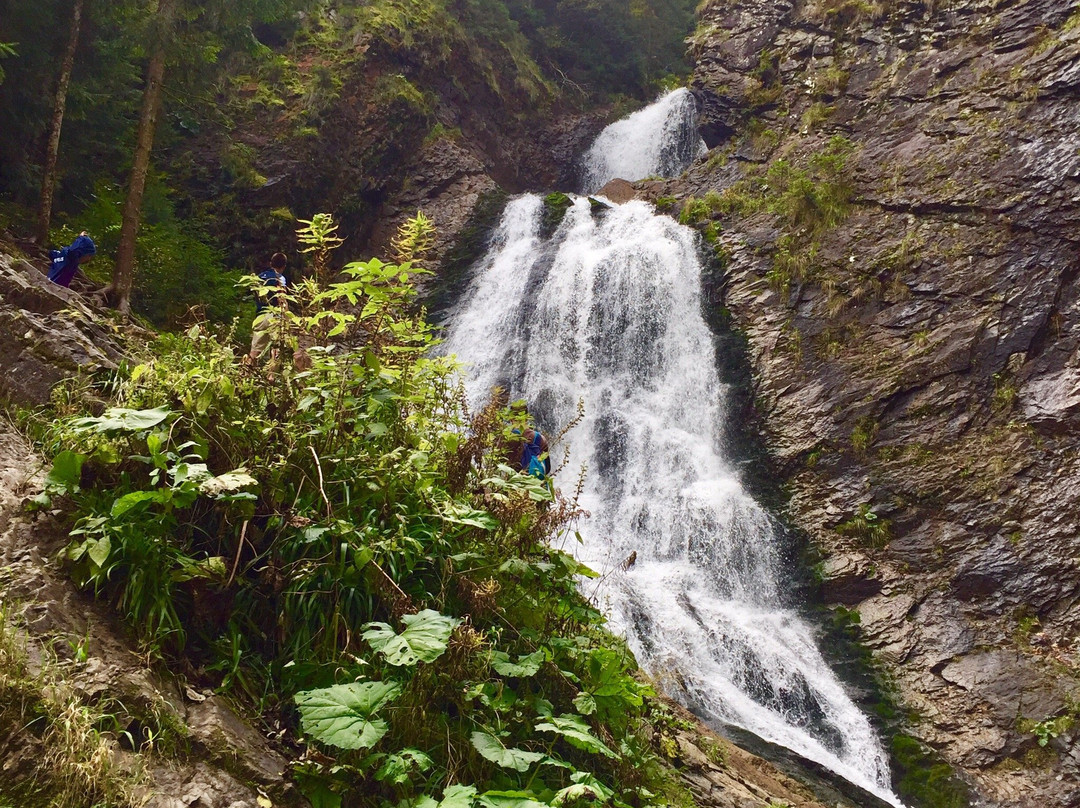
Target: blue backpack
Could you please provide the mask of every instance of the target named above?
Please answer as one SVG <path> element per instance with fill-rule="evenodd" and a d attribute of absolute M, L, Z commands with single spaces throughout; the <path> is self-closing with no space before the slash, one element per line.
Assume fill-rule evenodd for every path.
<path fill-rule="evenodd" d="M 550 469 L 550 461 L 543 461 L 539 458 L 542 453 L 541 446 L 541 434 L 538 430 L 534 430 L 534 439 L 524 445 L 521 463 L 522 471 L 543 480 Z"/>

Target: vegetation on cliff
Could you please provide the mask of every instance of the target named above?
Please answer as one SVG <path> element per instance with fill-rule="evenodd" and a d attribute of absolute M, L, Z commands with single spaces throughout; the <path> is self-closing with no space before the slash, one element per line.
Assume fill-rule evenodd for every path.
<path fill-rule="evenodd" d="M 494 806 L 671 804 L 682 800 L 652 753 L 653 733 L 674 721 L 639 675 L 625 645 L 604 630 L 602 617 L 577 589 L 579 576 L 596 576 L 564 550 L 580 514 L 573 492 L 564 494 L 505 465 L 514 427 L 523 427 L 523 411 L 493 404 L 473 413 L 466 407 L 452 358 L 433 356 L 434 333 L 414 304 L 413 264 L 372 260 L 348 265 L 338 284 L 302 284 L 275 322 L 274 356 L 263 368 L 244 364 L 225 340 L 201 326 L 158 338 L 139 359 L 95 386 L 107 407 L 89 415 L 82 396 L 56 398 L 63 417 L 42 425 L 42 443 L 56 460 L 38 505 L 61 508 L 70 521 L 72 541 L 65 554 L 76 580 L 116 605 L 137 633 L 146 652 L 201 685 L 212 685 L 286 731 L 294 750 L 293 777 L 314 805 Z M 422 226 L 397 243 L 406 257 L 423 238 Z M 287 360 L 303 347 L 310 362 Z M 559 478 L 574 485 L 571 469 Z"/>

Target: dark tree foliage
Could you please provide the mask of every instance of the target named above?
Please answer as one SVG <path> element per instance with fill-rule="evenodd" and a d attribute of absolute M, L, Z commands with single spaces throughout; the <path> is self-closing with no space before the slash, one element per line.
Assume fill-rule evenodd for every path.
<path fill-rule="evenodd" d="M 643 93 L 652 77 L 687 71 L 683 39 L 691 32 L 696 0 L 507 0 L 506 4 L 512 16 L 536 46 L 538 58 L 550 69 L 585 87 L 603 92 Z"/>
<path fill-rule="evenodd" d="M 625 95 L 647 99 L 660 76 L 685 72 L 683 39 L 692 25 L 692 0 L 216 0 L 85 0 L 56 161 L 51 243 L 91 227 L 102 249 L 92 269 L 104 283 L 117 257 L 134 279 L 132 306 L 162 326 L 174 325 L 203 292 L 231 289 L 237 273 L 254 269 L 271 245 L 287 246 L 291 219 L 333 205 L 351 231 L 350 245 L 358 248 L 380 205 L 403 180 L 409 161 L 429 137 L 465 135 L 491 147 L 500 134 L 488 129 L 489 119 L 518 124 Z M 0 229 L 24 237 L 33 231 L 70 27 L 74 0 L 0 0 Z M 165 56 L 150 155 L 135 142 L 140 116 L 145 117 L 148 68 L 160 44 Z M 129 186 L 135 164 L 150 184 L 138 210 L 145 226 L 124 228 L 129 240 L 119 239 L 117 195 Z M 220 316 L 235 310 L 235 294 L 203 301 Z M 177 11 L 163 31 L 163 7 Z M 133 267 L 130 234 L 136 230 Z"/>

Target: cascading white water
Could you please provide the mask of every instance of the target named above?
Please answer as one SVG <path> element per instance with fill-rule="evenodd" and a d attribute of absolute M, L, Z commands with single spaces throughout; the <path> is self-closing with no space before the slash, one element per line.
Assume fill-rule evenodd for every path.
<path fill-rule="evenodd" d="M 668 177 L 677 175 L 707 150 L 704 142 L 696 133 L 696 103 L 688 89 L 679 89 L 666 94 L 653 104 L 609 126 L 599 135 L 583 158 L 582 189 L 585 194 L 595 193 L 611 180 L 617 178 L 633 181 L 654 175 Z"/>
<path fill-rule="evenodd" d="M 577 199 L 552 237 L 541 237 L 543 200 L 530 194 L 509 203 L 488 253 L 474 268 L 470 287 L 452 318 L 445 348 L 469 363 L 469 398 L 483 401 L 493 386 L 509 381 L 514 394 L 524 396 L 541 426 L 570 422 L 582 397 L 587 417 L 571 436 L 571 470 L 584 463 L 589 470 L 581 504 L 593 515 L 582 528 L 581 560 L 604 574 L 593 594 L 608 615 L 614 630 L 624 633 L 641 664 L 673 695 L 698 712 L 745 729 L 822 764 L 890 802 L 888 761 L 869 721 L 853 703 L 813 643 L 813 629 L 782 605 L 776 531 L 768 514 L 745 492 L 721 442 L 725 392 L 716 372 L 715 341 L 701 314 L 701 270 L 694 232 L 634 201 L 594 215 L 588 199 Z M 629 180 L 658 171 L 655 165 L 619 169 Z M 667 117 L 637 113 L 642 127 Z M 562 447 L 552 446 L 552 457 L 561 459 Z M 633 552 L 637 563 L 623 569 Z"/>

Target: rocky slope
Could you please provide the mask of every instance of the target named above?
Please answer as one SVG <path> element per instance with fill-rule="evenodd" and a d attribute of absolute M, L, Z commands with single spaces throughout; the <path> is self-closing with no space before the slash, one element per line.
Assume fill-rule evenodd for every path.
<path fill-rule="evenodd" d="M 778 466 L 791 491 L 790 514 L 822 550 L 823 593 L 829 602 L 857 611 L 863 637 L 912 717 L 908 731 L 942 755 L 969 783 L 971 804 L 1009 806 L 1080 806 L 1080 526 L 1080 462 L 1080 289 L 1077 285 L 1080 199 L 1080 3 L 1070 0 L 875 0 L 706 0 L 692 48 L 697 62 L 693 85 L 710 154 L 677 181 L 644 184 L 646 194 L 702 227 L 724 270 L 723 304 L 749 338 L 758 404 Z"/>

